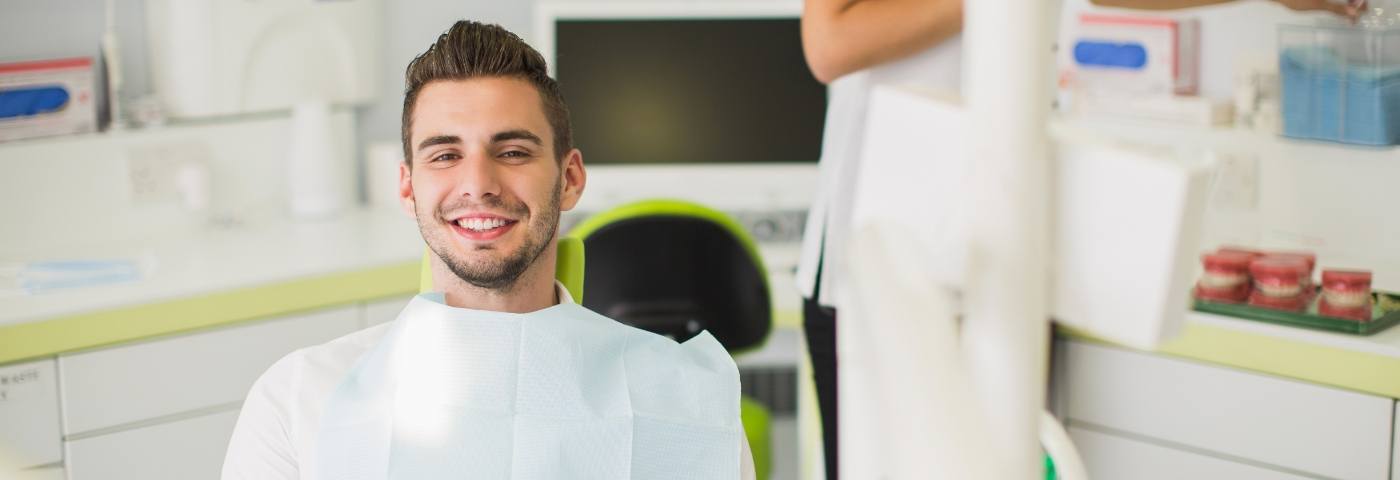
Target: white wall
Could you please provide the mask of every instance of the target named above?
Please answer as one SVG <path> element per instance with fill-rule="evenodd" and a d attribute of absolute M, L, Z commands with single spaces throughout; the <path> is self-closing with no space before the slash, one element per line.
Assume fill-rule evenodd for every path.
<path fill-rule="evenodd" d="M 99 53 L 99 45 L 105 26 L 103 0 L 6 0 L 0 3 L 0 62 L 78 56 L 96 57 Z M 133 92 L 149 92 L 146 64 L 144 29 L 145 21 L 144 4 L 142 0 L 114 0 L 117 7 L 118 40 L 123 46 L 123 55 L 133 66 L 125 76 Z"/>
<path fill-rule="evenodd" d="M 404 70 L 409 61 L 428 47 L 454 20 L 466 18 L 499 24 L 529 40 L 533 39 L 532 16 L 537 0 L 391 0 L 385 2 L 381 91 L 374 103 L 356 108 L 356 158 L 362 157 L 365 145 L 377 141 L 398 142 Z M 7 0 L 0 4 L 0 61 L 51 57 L 96 54 L 103 27 L 103 1 L 97 0 Z M 1311 19 L 1264 0 L 1244 0 L 1228 5 L 1172 13 L 1178 15 L 1199 15 L 1202 20 L 1203 58 L 1202 67 L 1203 95 L 1229 99 L 1236 62 L 1247 58 L 1274 58 L 1274 26 L 1280 22 L 1307 22 Z M 118 8 L 118 29 L 122 44 L 128 94 L 149 93 L 144 26 L 144 2 L 140 0 L 114 0 Z M 1084 0 L 1064 0 L 1063 16 L 1067 18 L 1092 7 Z M 548 0 L 556 2 L 583 2 L 599 0 Z M 0 158 L 0 172 L 6 172 L 5 158 Z M 634 2 L 687 0 L 620 0 Z M 742 2 L 746 0 L 709 0 Z"/>
<path fill-rule="evenodd" d="M 468 19 L 499 24 L 529 41 L 533 38 L 532 23 L 534 0 L 387 0 L 385 4 L 383 51 L 385 55 L 378 99 L 371 104 L 357 108 L 357 157 L 363 154 L 363 146 L 375 141 L 398 141 L 402 99 L 404 69 L 415 56 L 421 53 L 457 19 Z M 104 26 L 103 0 L 4 0 L 0 5 L 0 62 L 70 56 L 97 56 Z M 145 10 L 143 0 L 114 0 L 118 8 L 117 22 L 125 77 L 124 91 L 129 95 L 143 95 L 151 92 L 146 55 Z M 0 157 L 0 172 L 5 172 L 4 159 Z M 555 1 L 599 1 L 595 0 L 550 0 Z M 643 3 L 652 0 L 623 0 Z M 745 0 L 710 0 L 741 2 Z"/>
<path fill-rule="evenodd" d="M 465 18 L 499 24 L 529 40 L 533 37 L 531 18 L 535 0 L 394 0 L 386 2 L 384 48 L 385 58 L 380 100 L 360 110 L 359 134 L 361 143 L 377 140 L 397 140 L 404 67 L 455 20 Z M 65 56 L 96 56 L 103 26 L 102 0 L 8 0 L 0 8 L 0 61 Z M 1249 58 L 1274 58 L 1274 26 L 1281 22 L 1310 22 L 1311 18 L 1264 0 L 1245 0 L 1226 5 L 1174 12 L 1170 15 L 1198 15 L 1202 20 L 1203 59 L 1202 64 L 1203 95 L 1228 99 L 1235 62 Z M 115 0 L 128 93 L 149 93 L 144 30 L 144 3 L 140 0 Z M 1082 11 L 1094 9 L 1087 0 L 1064 0 L 1066 19 Z M 654 0 L 623 0 L 643 3 Z M 549 0 L 567 2 L 591 0 Z"/>

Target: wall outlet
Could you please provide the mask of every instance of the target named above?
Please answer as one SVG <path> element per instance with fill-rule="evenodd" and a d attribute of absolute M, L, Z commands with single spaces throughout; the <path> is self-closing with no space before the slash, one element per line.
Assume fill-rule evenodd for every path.
<path fill-rule="evenodd" d="M 181 202 L 184 198 L 180 182 L 181 172 L 196 168 L 207 171 L 210 157 L 207 144 L 199 141 L 184 141 L 153 143 L 129 147 L 127 152 L 131 199 L 132 203 L 142 205 L 172 203 Z"/>
<path fill-rule="evenodd" d="M 1213 155 L 1217 167 L 1209 204 L 1209 208 L 1236 211 L 1257 211 L 1259 202 L 1259 159 L 1254 154 L 1234 153 L 1228 154 L 1218 153 Z"/>

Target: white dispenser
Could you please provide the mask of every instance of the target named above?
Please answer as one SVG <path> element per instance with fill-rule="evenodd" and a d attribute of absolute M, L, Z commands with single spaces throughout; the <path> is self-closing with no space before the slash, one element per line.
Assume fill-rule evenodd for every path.
<path fill-rule="evenodd" d="M 164 108 L 171 118 L 190 118 L 287 109 L 313 95 L 337 104 L 369 102 L 376 92 L 376 79 L 381 77 L 382 0 L 349 0 L 329 1 L 307 0 L 250 1 L 238 0 L 147 0 L 150 61 L 154 86 Z"/>
<path fill-rule="evenodd" d="M 310 101 L 297 104 L 293 109 L 291 142 L 287 165 L 290 208 L 295 216 L 303 218 L 318 218 L 332 215 L 344 209 L 350 203 L 351 183 L 354 165 L 350 160 L 349 148 L 337 139 L 329 105 L 323 102 Z"/>

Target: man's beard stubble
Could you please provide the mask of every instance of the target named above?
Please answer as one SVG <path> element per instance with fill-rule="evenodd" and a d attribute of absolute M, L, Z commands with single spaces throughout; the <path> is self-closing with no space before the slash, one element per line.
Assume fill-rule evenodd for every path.
<path fill-rule="evenodd" d="M 507 292 L 513 289 L 520 276 L 535 263 L 556 235 L 559 220 L 562 177 L 555 184 L 549 201 L 539 215 L 535 215 L 523 202 L 510 205 L 499 197 L 490 197 L 481 204 L 498 211 L 504 210 L 516 218 L 528 216 L 529 236 L 517 251 L 500 260 L 486 259 L 473 264 L 465 259 L 451 256 L 450 239 L 439 238 L 424 228 L 425 220 L 422 211 L 417 212 L 420 231 L 429 247 L 457 277 L 478 288 Z M 445 218 L 442 212 L 453 210 L 441 205 L 429 221 Z M 466 206 L 458 204 L 451 207 L 460 208 Z"/>

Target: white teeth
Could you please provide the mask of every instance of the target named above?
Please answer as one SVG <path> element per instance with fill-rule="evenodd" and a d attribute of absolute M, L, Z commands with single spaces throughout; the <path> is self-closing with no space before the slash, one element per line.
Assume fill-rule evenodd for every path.
<path fill-rule="evenodd" d="M 497 218 L 486 219 L 482 218 L 470 218 L 457 220 L 457 224 L 463 228 L 475 231 L 488 231 L 502 226 L 506 224 L 506 220 Z"/>
<path fill-rule="evenodd" d="M 1263 295 L 1274 297 L 1290 297 L 1298 295 L 1302 293 L 1302 288 L 1299 284 L 1287 285 L 1273 285 L 1256 282 L 1256 287 Z"/>
<path fill-rule="evenodd" d="M 1201 277 L 1200 283 L 1203 287 L 1210 288 L 1232 288 L 1244 283 L 1247 279 L 1246 275 L 1240 274 L 1217 273 L 1207 272 Z"/>
<path fill-rule="evenodd" d="M 1324 290 L 1324 295 L 1331 306 L 1342 308 L 1353 308 L 1365 306 L 1370 299 L 1369 293 L 1362 291 L 1349 292 L 1345 291 L 1330 291 Z"/>

